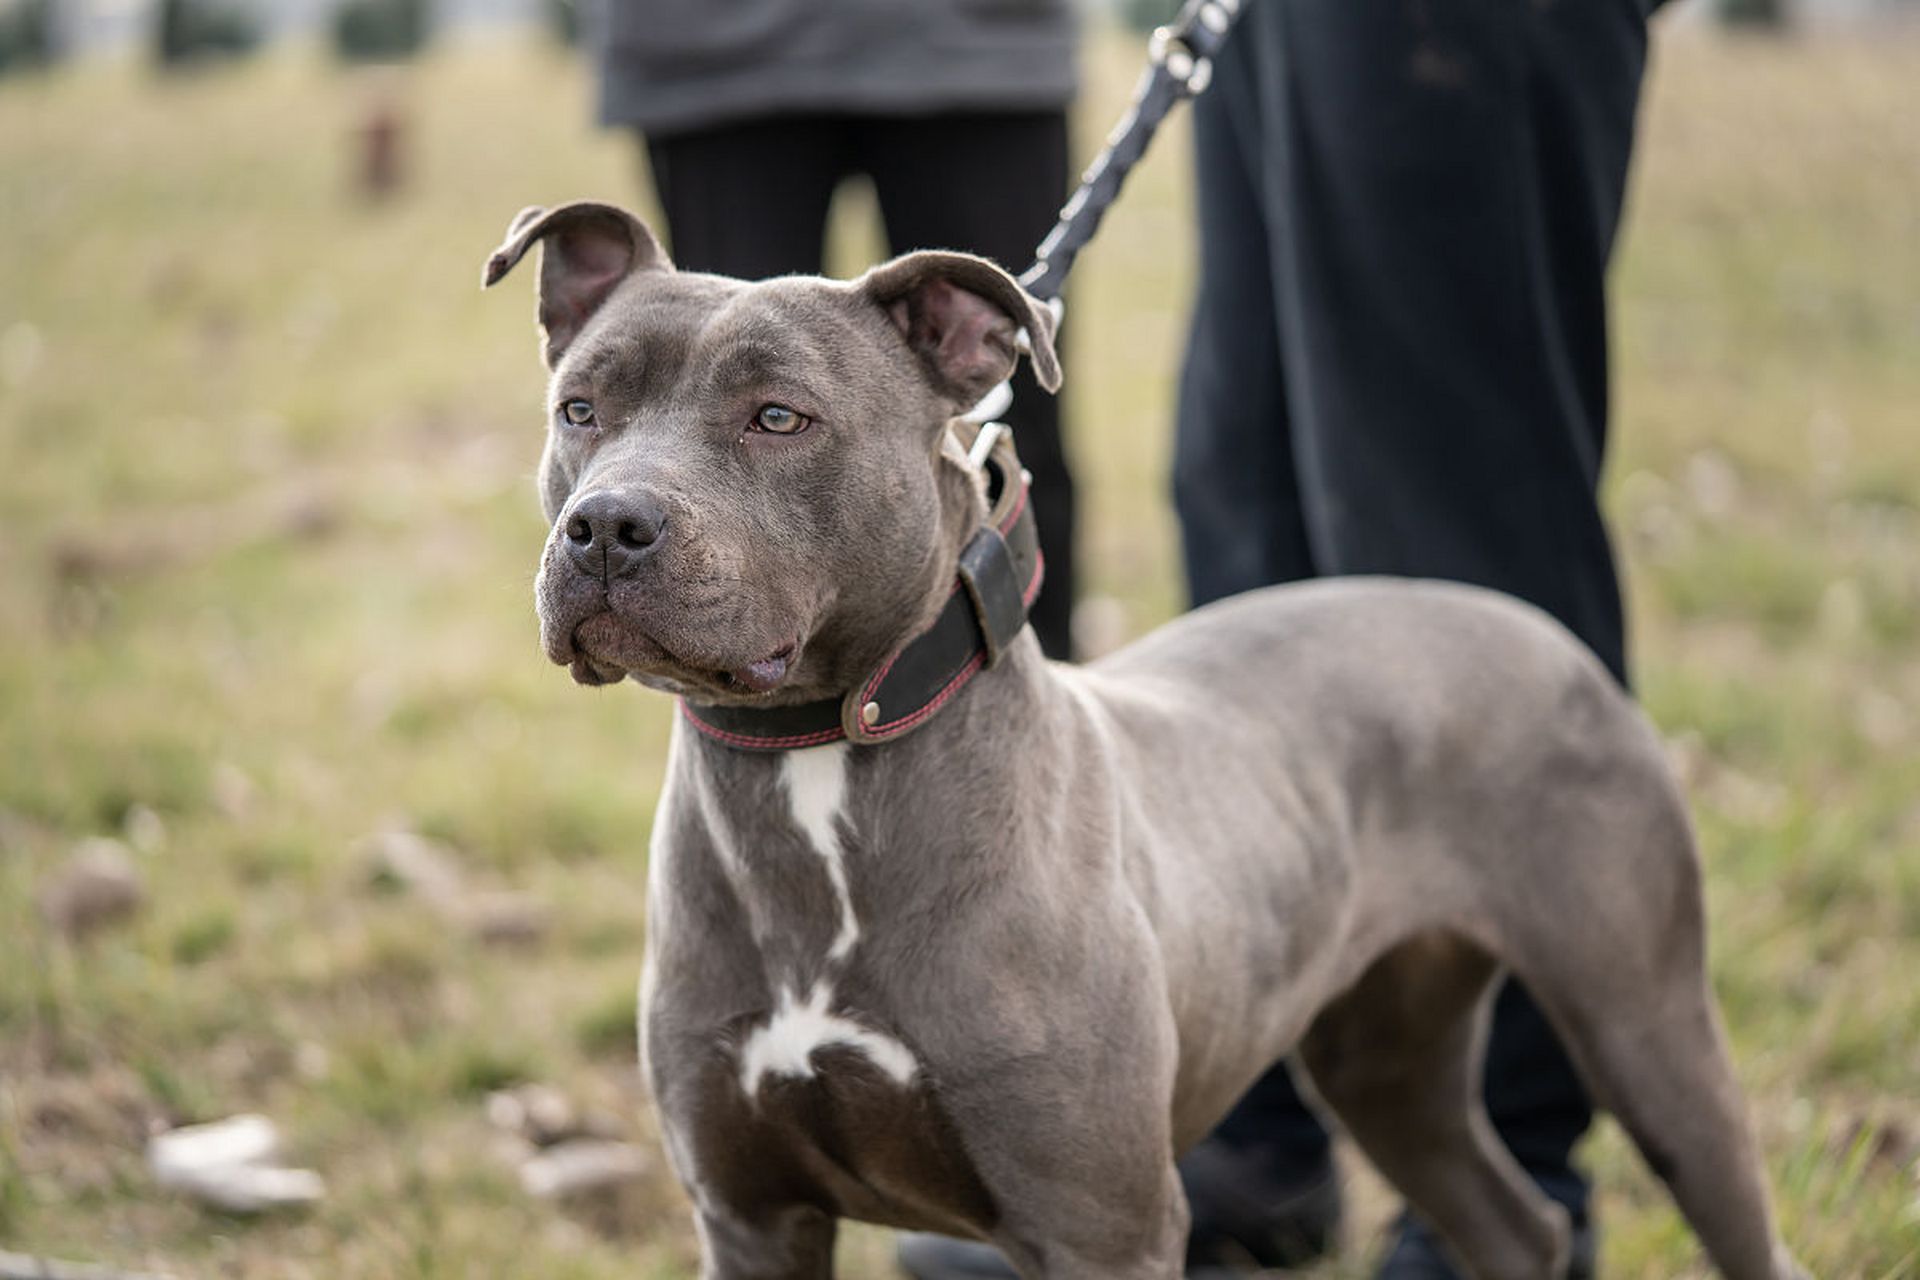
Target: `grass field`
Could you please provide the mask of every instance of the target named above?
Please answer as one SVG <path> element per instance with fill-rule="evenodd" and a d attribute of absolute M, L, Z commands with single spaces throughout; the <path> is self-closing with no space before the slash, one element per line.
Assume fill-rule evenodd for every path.
<path fill-rule="evenodd" d="M 611 1200 L 564 1213 L 523 1197 L 482 1114 L 487 1091 L 518 1080 L 551 1081 L 650 1135 L 633 1076 L 630 1008 L 642 934 L 642 865 L 670 706 L 635 689 L 585 693 L 538 655 L 529 591 L 542 530 L 530 483 L 542 419 L 529 282 L 479 295 L 479 265 L 518 206 L 584 194 L 642 200 L 633 147 L 587 128 L 587 86 L 575 65 L 529 46 L 447 48 L 396 82 L 356 78 L 299 53 L 173 81 L 108 64 L 0 83 L 0 1247 L 227 1277 L 684 1276 L 692 1256 L 685 1211 L 663 1168 Z M 1608 495 L 1629 573 L 1639 685 L 1691 786 L 1710 869 L 1714 969 L 1792 1241 L 1824 1280 L 1920 1276 L 1920 270 L 1920 40 L 1730 44 L 1685 31 L 1659 48 L 1617 289 L 1618 422 Z M 1087 506 L 1087 577 L 1142 630 L 1178 607 L 1173 527 L 1164 502 L 1170 398 L 1189 272 L 1182 137 L 1167 138 L 1083 264 L 1069 408 Z M 251 1221 L 209 1214 L 153 1186 L 140 1151 L 151 1126 L 247 1110 L 270 1113 L 332 1192 L 315 1211 Z M 401 827 L 446 841 L 478 884 L 540 903 L 546 929 L 518 947 L 488 942 L 368 876 L 365 838 Z M 1705 1274 L 1688 1234 L 1616 1132 L 1592 1142 L 1607 1233 L 1604 1276 L 1650 1280 Z M 42 923 L 34 895 L 80 840 L 133 837 L 150 896 L 134 920 L 74 944 Z M 410 187 L 377 207 L 351 196 L 351 144 L 366 101 L 391 91 L 406 102 Z M 1137 49 L 1115 37 L 1095 45 L 1082 138 L 1098 138 L 1132 76 Z M 1384 1203 L 1374 1190 L 1332 1276 L 1361 1276 Z M 884 1242 L 854 1232 L 848 1269 L 879 1276 Z M 835 244 L 850 271 L 872 235 L 850 223 Z"/>

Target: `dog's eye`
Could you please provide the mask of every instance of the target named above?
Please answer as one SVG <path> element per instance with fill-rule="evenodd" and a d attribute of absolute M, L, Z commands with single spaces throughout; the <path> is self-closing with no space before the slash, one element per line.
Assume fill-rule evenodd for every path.
<path fill-rule="evenodd" d="M 762 407 L 752 419 L 751 428 L 775 434 L 793 435 L 805 430 L 813 422 L 810 418 L 782 405 L 769 404 Z"/>
<path fill-rule="evenodd" d="M 592 404 L 582 399 L 573 399 L 565 402 L 561 407 L 562 414 L 567 422 L 576 426 L 588 426 L 593 424 L 595 416 Z"/>

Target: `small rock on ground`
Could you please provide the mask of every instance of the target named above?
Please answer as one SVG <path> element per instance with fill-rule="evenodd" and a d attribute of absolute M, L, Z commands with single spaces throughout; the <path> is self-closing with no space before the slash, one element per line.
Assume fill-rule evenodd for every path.
<path fill-rule="evenodd" d="M 122 827 L 126 839 L 133 848 L 144 854 L 155 854 L 164 847 L 167 839 L 167 829 L 164 819 L 152 808 L 143 804 L 136 804 L 129 808 L 123 820 Z"/>
<path fill-rule="evenodd" d="M 520 1165 L 519 1175 L 522 1187 L 532 1197 L 547 1200 L 565 1200 L 601 1192 L 645 1177 L 653 1164 L 649 1151 L 634 1144 L 593 1138 L 577 1138 L 547 1148 Z"/>
<path fill-rule="evenodd" d="M 244 820 L 252 810 L 258 795 L 258 789 L 252 778 L 238 766 L 230 762 L 223 761 L 215 765 L 209 780 L 210 798 L 223 815 L 234 821 Z"/>
<path fill-rule="evenodd" d="M 536 1147 L 549 1147 L 574 1138 L 619 1139 L 625 1130 L 618 1116 L 601 1108 L 580 1108 L 560 1089 L 544 1083 L 532 1082 L 497 1091 L 488 1096 L 486 1107 L 487 1118 L 495 1127 Z"/>
<path fill-rule="evenodd" d="M 67 862 L 42 884 L 38 897 L 40 911 L 48 923 L 67 937 L 78 937 L 131 916 L 145 903 L 144 883 L 126 846 L 117 840 L 97 838 L 81 842 Z"/>
<path fill-rule="evenodd" d="M 472 887 L 457 852 L 440 842 L 402 828 L 380 832 L 364 841 L 373 879 L 392 883 L 419 898 L 445 921 L 486 945 L 527 946 L 543 940 L 550 926 L 545 906 L 532 896 L 515 890 Z"/>
<path fill-rule="evenodd" d="M 500 945 L 530 945 L 543 939 L 549 929 L 545 906 L 526 894 L 510 890 L 495 890 L 473 894 L 459 911 L 472 935 L 484 943 Z"/>
<path fill-rule="evenodd" d="M 450 908 L 465 899 L 466 879 L 458 858 L 450 848 L 440 842 L 407 830 L 388 830 L 369 837 L 366 842 L 372 874 L 377 878 L 387 880 L 439 907 Z"/>
<path fill-rule="evenodd" d="M 549 1146 L 578 1134 L 578 1113 L 571 1100 L 559 1089 L 547 1084 L 529 1083 L 493 1092 L 487 1097 L 486 1112 L 489 1122 L 497 1128 L 520 1136 L 537 1146 Z"/>

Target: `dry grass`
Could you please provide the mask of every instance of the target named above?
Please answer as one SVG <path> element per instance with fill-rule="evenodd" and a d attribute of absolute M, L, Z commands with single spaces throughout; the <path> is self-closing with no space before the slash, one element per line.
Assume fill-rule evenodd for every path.
<path fill-rule="evenodd" d="M 518 205 L 589 193 L 639 201 L 639 172 L 625 140 L 589 134 L 583 77 L 555 54 L 486 44 L 446 50 L 406 75 L 412 187 L 377 209 L 350 198 L 348 146 L 365 101 L 387 87 L 294 54 L 165 84 L 134 68 L 96 66 L 0 85 L 0 981 L 0 1243 L 196 1274 L 351 1277 L 684 1275 L 691 1254 L 683 1212 L 664 1175 L 597 1209 L 564 1215 L 525 1202 L 492 1150 L 478 1101 L 500 1081 L 545 1078 L 626 1113 L 642 1139 L 626 1028 L 640 941 L 644 837 L 657 784 L 668 707 L 634 690 L 586 695 L 539 659 L 530 618 L 540 388 L 525 288 L 479 297 L 478 264 Z M 1914 1154 L 1920 1114 L 1920 229 L 1920 43 L 1719 43 L 1692 33 L 1667 40 L 1657 64 L 1618 292 L 1620 418 L 1611 497 L 1631 575 L 1640 685 L 1690 773 L 1711 868 L 1716 974 L 1792 1237 L 1819 1276 L 1886 1280 L 1920 1271 Z M 1088 575 L 1143 629 L 1178 605 L 1165 487 L 1168 413 L 1189 270 L 1180 136 L 1162 146 L 1085 262 L 1076 303 L 1074 441 L 1088 496 Z M 248 1222 L 210 1217 L 152 1187 L 139 1156 L 148 1125 L 245 1109 L 273 1113 L 334 1192 L 311 1216 Z M 369 881 L 356 841 L 394 823 L 443 837 L 481 874 L 547 903 L 553 927 L 534 951 L 489 948 Z M 117 833 L 150 809 L 166 834 L 141 860 L 152 900 L 136 922 L 78 946 L 56 940 L 34 914 L 33 888 L 81 837 Z M 1692 1242 L 1611 1129 L 1595 1142 L 1611 1277 L 1659 1280 L 1700 1271 Z M 1098 45 L 1083 137 L 1097 138 L 1133 72 L 1134 48 Z M 856 1233 L 853 1269 L 878 1275 L 883 1245 Z M 848 229 L 836 241 L 848 270 L 871 237 Z"/>

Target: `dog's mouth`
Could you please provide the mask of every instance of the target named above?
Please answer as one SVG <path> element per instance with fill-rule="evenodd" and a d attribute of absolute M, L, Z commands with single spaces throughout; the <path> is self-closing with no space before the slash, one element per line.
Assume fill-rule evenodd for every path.
<path fill-rule="evenodd" d="M 784 681 L 797 647 L 797 642 L 789 642 L 773 653 L 736 669 L 720 673 L 727 679 L 756 693 L 769 693 Z"/>
<path fill-rule="evenodd" d="M 794 666 L 799 646 L 798 639 L 789 639 L 765 655 L 729 666 L 727 657 L 705 660 L 675 651 L 641 627 L 609 610 L 585 618 L 574 627 L 565 652 L 553 654 L 556 661 L 567 666 L 575 681 L 585 685 L 606 685 L 630 676 L 655 687 L 681 695 L 717 694 L 749 697 L 772 694 L 785 683 Z"/>

